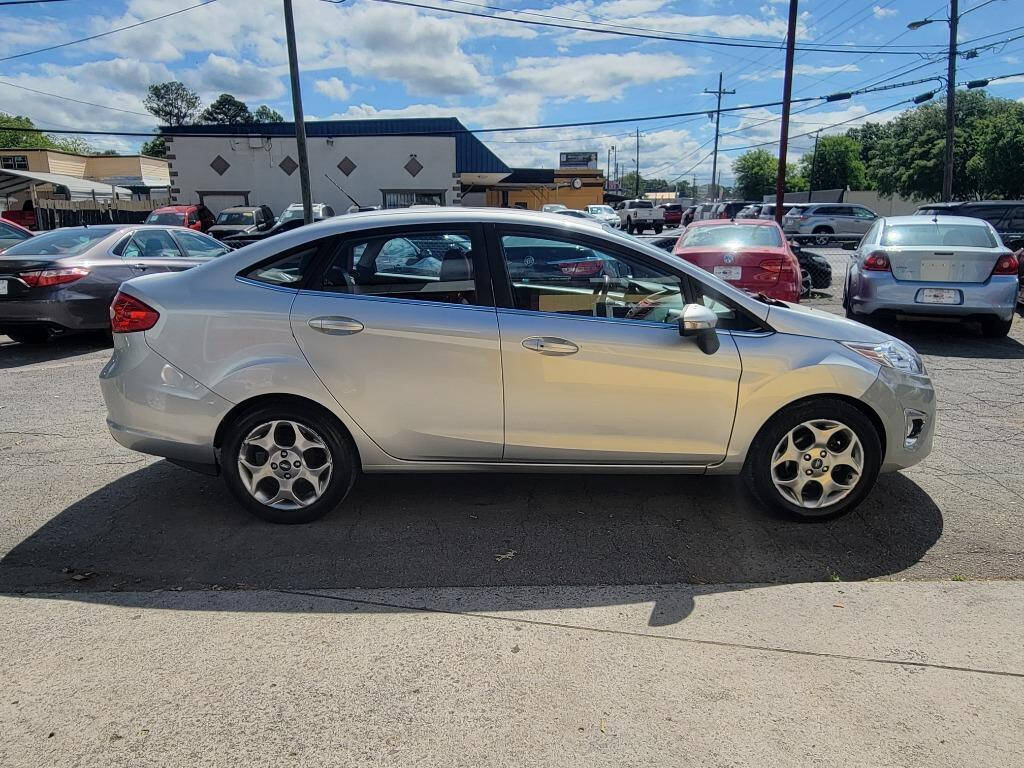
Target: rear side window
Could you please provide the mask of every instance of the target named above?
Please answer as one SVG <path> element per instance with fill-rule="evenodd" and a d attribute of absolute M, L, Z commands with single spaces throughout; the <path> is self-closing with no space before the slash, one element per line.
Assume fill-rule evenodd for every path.
<path fill-rule="evenodd" d="M 474 249 L 472 233 L 468 230 L 453 229 L 444 231 L 412 232 L 352 238 L 344 241 L 331 259 L 320 281 L 319 289 L 352 294 L 462 304 L 478 304 L 473 259 Z"/>
<path fill-rule="evenodd" d="M 310 271 L 314 263 L 322 241 L 318 241 L 313 243 L 304 245 L 243 271 L 240 276 L 252 280 L 270 285 L 298 288 Z"/>
<path fill-rule="evenodd" d="M 999 227 L 1006 215 L 1009 208 L 1002 206 L 985 206 L 974 208 L 966 208 L 962 210 L 962 215 L 978 218 L 986 221 L 995 227 Z"/>

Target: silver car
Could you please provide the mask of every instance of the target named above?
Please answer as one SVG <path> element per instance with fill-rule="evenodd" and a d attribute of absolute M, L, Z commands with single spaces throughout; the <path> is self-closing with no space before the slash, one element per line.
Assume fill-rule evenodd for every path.
<path fill-rule="evenodd" d="M 968 217 L 911 215 L 879 219 L 856 247 L 847 271 L 843 303 L 848 318 L 861 319 L 883 315 L 913 315 L 980 320 L 984 334 L 991 337 L 1005 337 L 1010 330 L 1018 291 L 1018 261 L 1003 244 L 993 227 L 983 220 Z"/>
<path fill-rule="evenodd" d="M 788 235 L 814 235 L 813 241 L 821 246 L 831 241 L 834 235 L 863 235 L 878 218 L 877 214 L 864 206 L 849 204 L 833 204 L 813 203 L 794 205 L 785 215 L 782 220 L 783 231 Z"/>
<path fill-rule="evenodd" d="M 257 243 L 181 274 L 138 278 L 124 285 L 112 307 L 115 350 L 100 375 L 111 434 L 121 445 L 223 477 L 239 502 L 262 519 L 284 523 L 309 522 L 338 506 L 361 472 L 743 473 L 761 502 L 802 517 L 833 516 L 851 509 L 869 494 L 878 472 L 907 468 L 929 454 L 934 426 L 934 391 L 920 359 L 910 347 L 879 331 L 835 316 L 745 294 L 701 269 L 626 235 L 563 216 L 510 210 L 450 208 L 379 211 L 327 220 Z"/>

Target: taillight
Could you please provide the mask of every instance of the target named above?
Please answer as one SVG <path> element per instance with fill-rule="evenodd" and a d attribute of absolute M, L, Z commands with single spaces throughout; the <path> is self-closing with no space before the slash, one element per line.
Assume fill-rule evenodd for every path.
<path fill-rule="evenodd" d="M 118 292 L 110 308 L 111 330 L 115 333 L 128 333 L 149 330 L 156 324 L 160 316 L 158 312 L 139 300 L 122 292 Z"/>
<path fill-rule="evenodd" d="M 80 267 L 68 268 L 41 270 L 20 273 L 19 277 L 30 287 L 45 287 L 69 283 L 81 279 L 89 274 L 88 270 Z"/>
<path fill-rule="evenodd" d="M 760 260 L 758 267 L 764 272 L 757 275 L 755 279 L 760 280 L 765 280 L 773 277 L 777 280 L 785 276 L 791 276 L 794 274 L 792 262 L 785 258 L 772 258 Z"/>
<path fill-rule="evenodd" d="M 890 271 L 891 267 L 888 255 L 884 252 L 876 251 L 868 255 L 864 262 L 863 269 L 867 271 Z"/>
<path fill-rule="evenodd" d="M 998 259 L 992 273 L 994 275 L 1018 275 L 1019 263 L 1015 255 L 1011 253 L 1004 253 Z"/>
<path fill-rule="evenodd" d="M 602 272 L 604 264 L 602 260 L 581 260 L 583 261 L 564 262 L 560 263 L 559 266 L 563 274 L 574 277 L 591 277 L 599 275 Z"/>

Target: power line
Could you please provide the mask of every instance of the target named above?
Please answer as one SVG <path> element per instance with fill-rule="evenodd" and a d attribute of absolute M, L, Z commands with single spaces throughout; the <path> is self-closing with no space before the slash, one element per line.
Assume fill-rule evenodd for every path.
<path fill-rule="evenodd" d="M 167 18 L 216 2 L 218 0 L 203 0 L 203 2 L 161 15 L 147 19 L 128 25 L 74 40 L 12 55 L 0 58 L 0 62 L 12 60 L 58 49 L 104 37 L 119 32 L 124 31 Z"/>
<path fill-rule="evenodd" d="M 118 108 L 52 93 L 35 89 L 6 81 L 0 80 L 0 85 L 3 85 L 42 95 L 68 101 L 123 113 L 142 116 L 152 118 L 152 114 Z"/>
<path fill-rule="evenodd" d="M 411 0 L 372 0 L 377 2 L 482 18 L 493 20 L 537 26 L 566 29 L 587 33 L 629 37 L 677 42 L 685 42 L 728 47 L 744 48 L 777 49 L 778 43 L 750 42 L 737 42 L 721 40 L 696 40 L 678 36 L 583 27 L 576 25 L 503 16 L 431 5 Z M 825 53 L 835 53 L 861 55 L 870 51 L 848 47 L 822 48 L 814 48 L 801 45 L 798 49 L 802 52 Z M 889 55 L 904 55 L 917 56 L 921 53 L 920 49 L 903 51 L 891 51 Z"/>

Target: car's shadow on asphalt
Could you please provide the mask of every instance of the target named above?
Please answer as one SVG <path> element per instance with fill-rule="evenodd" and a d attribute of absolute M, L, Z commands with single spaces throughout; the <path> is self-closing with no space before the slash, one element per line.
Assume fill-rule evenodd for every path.
<path fill-rule="evenodd" d="M 908 343 L 922 355 L 931 355 L 949 358 L 981 358 L 999 360 L 1024 360 L 1024 345 L 1011 336 L 1000 338 L 988 338 L 982 335 L 978 324 L 969 322 L 950 322 L 912 319 L 899 321 L 881 320 L 872 323 L 875 327 Z M 1015 317 L 1015 324 L 1024 324 L 1024 319 Z"/>
<path fill-rule="evenodd" d="M 0 334 L 0 370 L 20 368 L 41 363 L 53 362 L 111 348 L 111 341 L 103 333 L 76 333 L 56 337 L 43 344 L 23 344 L 12 341 L 7 337 Z"/>
<path fill-rule="evenodd" d="M 140 606 L 138 592 L 153 590 L 321 590 L 355 588 L 406 588 L 548 586 L 606 586 L 601 602 L 636 601 L 636 585 L 644 585 L 655 603 L 651 624 L 670 624 L 685 618 L 693 608 L 693 590 L 658 590 L 657 584 L 726 585 L 725 589 L 742 589 L 767 583 L 866 579 L 899 573 L 921 559 L 942 533 L 943 517 L 928 495 L 904 475 L 886 475 L 857 511 L 836 521 L 808 524 L 780 518 L 758 508 L 735 478 L 607 475 L 470 475 L 364 476 L 343 507 L 314 524 L 276 527 L 252 518 L 235 504 L 218 479 L 197 475 L 161 461 L 129 474 L 68 507 L 0 560 L 0 593 L 60 593 L 60 597 Z M 460 604 L 463 611 L 486 611 L 509 607 L 507 594 L 475 589 L 475 604 Z M 569 607 L 564 596 L 595 592 L 552 589 L 533 608 Z M 323 600 L 319 611 L 346 610 L 344 603 Z"/>

